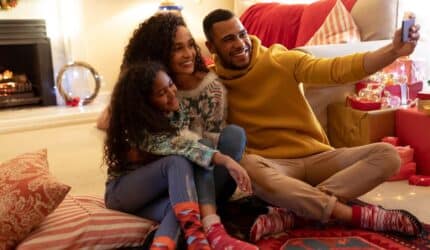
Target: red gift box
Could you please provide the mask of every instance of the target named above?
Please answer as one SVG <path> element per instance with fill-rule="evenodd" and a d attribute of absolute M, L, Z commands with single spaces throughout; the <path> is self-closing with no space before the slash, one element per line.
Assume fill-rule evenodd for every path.
<path fill-rule="evenodd" d="M 430 186 L 430 177 L 428 176 L 417 175 L 413 175 L 411 176 L 410 176 L 408 181 L 410 185 L 425 186 Z"/>
<path fill-rule="evenodd" d="M 417 174 L 430 176 L 430 116 L 424 114 L 420 112 L 415 108 L 411 109 L 398 109 L 396 112 L 396 134 L 399 139 L 400 145 L 410 145 L 414 150 L 414 160 L 417 165 Z"/>
<path fill-rule="evenodd" d="M 347 101 L 347 105 L 354 109 L 360 110 L 364 111 L 377 110 L 381 108 L 381 102 L 376 102 L 364 100 L 357 100 L 356 98 L 349 96 L 347 96 L 346 103 Z"/>
<path fill-rule="evenodd" d="M 416 174 L 416 163 L 414 162 L 409 162 L 409 163 L 402 165 L 398 173 L 397 173 L 390 177 L 387 181 L 393 181 L 404 180 L 408 179 L 412 176 Z"/>

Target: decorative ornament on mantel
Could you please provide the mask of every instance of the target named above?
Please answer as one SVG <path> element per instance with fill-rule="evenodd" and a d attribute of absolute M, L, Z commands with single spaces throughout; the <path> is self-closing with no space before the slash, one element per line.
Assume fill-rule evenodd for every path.
<path fill-rule="evenodd" d="M 84 62 L 76 61 L 67 64 L 61 68 L 59 72 L 57 77 L 56 82 L 57 89 L 59 93 L 64 100 L 67 106 L 76 106 L 85 105 L 90 103 L 94 100 L 98 93 L 100 89 L 101 85 L 101 78 L 97 71 L 89 64 Z M 95 83 L 93 92 L 87 95 L 88 90 L 89 88 L 88 79 L 86 79 L 87 73 L 90 73 L 93 78 Z M 78 78 L 79 82 L 76 84 L 80 86 L 72 86 L 76 83 L 75 78 Z M 67 81 L 64 81 L 66 77 Z"/>
<path fill-rule="evenodd" d="M 171 0 L 162 0 L 158 8 L 160 12 L 167 11 L 177 12 L 180 13 L 183 8 L 182 6 L 175 3 L 175 1 Z"/>

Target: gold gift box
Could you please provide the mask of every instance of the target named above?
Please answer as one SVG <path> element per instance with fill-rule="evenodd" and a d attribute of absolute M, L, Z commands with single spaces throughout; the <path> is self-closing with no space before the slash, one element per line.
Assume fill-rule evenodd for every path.
<path fill-rule="evenodd" d="M 327 125 L 328 135 L 331 145 L 335 147 L 345 147 L 358 146 L 376 142 L 380 142 L 383 137 L 388 136 L 395 136 L 395 109 L 386 109 L 367 111 L 356 110 L 346 106 L 344 103 L 334 103 L 329 105 L 327 109 L 328 115 L 328 121 Z"/>

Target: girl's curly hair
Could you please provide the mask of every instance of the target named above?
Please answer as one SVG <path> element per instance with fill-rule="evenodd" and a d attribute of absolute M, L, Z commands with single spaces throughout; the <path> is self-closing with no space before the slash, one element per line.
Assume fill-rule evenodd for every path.
<path fill-rule="evenodd" d="M 151 133 L 158 133 L 163 132 L 176 133 L 176 129 L 171 126 L 167 117 L 160 111 L 152 105 L 150 99 L 153 92 L 153 84 L 158 72 L 165 71 L 164 66 L 158 62 L 148 61 L 143 63 L 129 65 L 122 70 L 112 93 L 110 105 L 110 115 L 104 147 L 104 160 L 110 170 L 119 170 L 127 165 L 127 153 L 133 147 L 138 146 L 140 142 L 144 141 L 144 136 L 143 131 L 147 131 Z"/>
<path fill-rule="evenodd" d="M 182 17 L 174 13 L 166 12 L 168 13 L 159 13 L 154 15 L 140 24 L 131 37 L 128 44 L 125 49 L 121 69 L 127 66 L 127 65 L 148 60 L 152 60 L 159 61 L 167 67 L 167 73 L 174 79 L 175 75 L 169 69 L 172 52 L 173 43 L 178 26 L 182 26 L 187 27 Z M 196 51 L 195 71 L 200 72 L 209 72 L 202 58 L 200 49 L 194 41 L 194 47 Z"/>

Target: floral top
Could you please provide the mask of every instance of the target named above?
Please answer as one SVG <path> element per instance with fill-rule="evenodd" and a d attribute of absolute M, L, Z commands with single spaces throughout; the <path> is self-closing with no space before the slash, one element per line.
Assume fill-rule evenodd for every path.
<path fill-rule="evenodd" d="M 140 150 L 157 155 L 181 155 L 202 167 L 209 169 L 214 167 L 210 165 L 213 154 L 217 151 L 206 146 L 198 142 L 201 137 L 188 130 L 188 124 L 190 119 L 188 114 L 181 105 L 180 111 L 173 113 L 170 117 L 171 124 L 179 130 L 179 134 L 175 135 L 163 133 L 152 134 L 145 131 L 145 140 L 138 145 Z"/>
<path fill-rule="evenodd" d="M 141 142 L 135 143 L 140 150 L 148 154 L 161 156 L 174 155 L 181 155 L 200 166 L 207 169 L 212 169 L 213 165 L 210 164 L 212 160 L 213 154 L 218 151 L 197 142 L 202 137 L 188 130 L 190 118 L 188 112 L 184 110 L 182 104 L 179 111 L 171 114 L 169 118 L 172 126 L 178 129 L 179 133 L 176 135 L 168 133 L 150 133 L 145 130 L 143 131 L 145 139 Z M 113 171 L 109 168 L 108 175 L 108 181 L 120 176 L 128 173 L 142 166 L 137 164 L 127 166 L 126 168 L 119 171 Z"/>
<path fill-rule="evenodd" d="M 190 119 L 189 124 L 189 129 L 203 138 L 210 139 L 215 146 L 217 143 L 220 131 L 225 127 L 225 120 L 227 111 L 226 96 L 226 90 L 214 72 L 209 72 L 196 89 L 184 91 L 178 90 L 178 96 L 185 110 L 188 110 Z"/>

